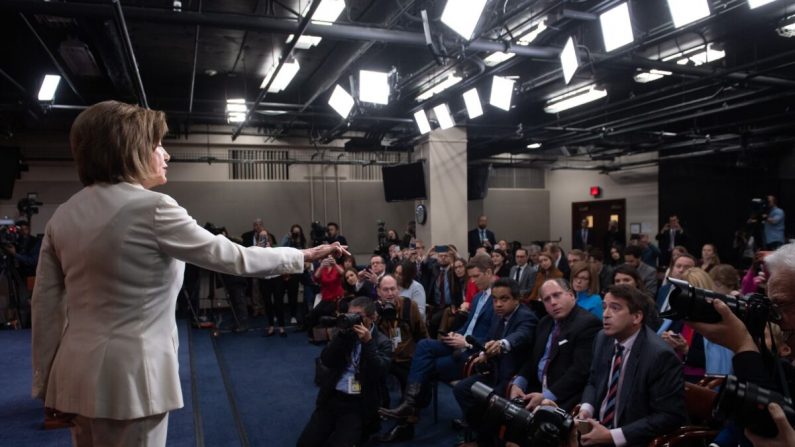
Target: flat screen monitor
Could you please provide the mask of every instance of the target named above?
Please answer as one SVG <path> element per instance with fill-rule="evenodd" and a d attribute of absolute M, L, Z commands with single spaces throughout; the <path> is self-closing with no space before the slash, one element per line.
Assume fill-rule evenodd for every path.
<path fill-rule="evenodd" d="M 404 201 L 422 199 L 427 199 L 424 170 L 424 164 L 422 161 L 394 166 L 386 166 L 382 167 L 382 174 L 385 199 L 388 202 Z"/>

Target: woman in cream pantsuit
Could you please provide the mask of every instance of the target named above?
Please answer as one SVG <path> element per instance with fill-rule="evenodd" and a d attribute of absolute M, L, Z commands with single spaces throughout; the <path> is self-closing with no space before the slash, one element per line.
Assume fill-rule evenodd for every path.
<path fill-rule="evenodd" d="M 75 446 L 165 446 L 169 411 L 183 407 L 177 360 L 178 335 L 174 314 L 185 262 L 227 274 L 249 276 L 302 273 L 305 261 L 348 253 L 338 243 L 310 249 L 243 247 L 203 230 L 171 197 L 148 189 L 166 183 L 168 155 L 160 142 L 167 130 L 164 113 L 108 100 L 88 108 L 77 117 L 70 132 L 71 147 L 84 188 L 59 207 L 46 227 L 32 300 L 33 395 L 61 412 L 76 414 L 72 437 Z"/>

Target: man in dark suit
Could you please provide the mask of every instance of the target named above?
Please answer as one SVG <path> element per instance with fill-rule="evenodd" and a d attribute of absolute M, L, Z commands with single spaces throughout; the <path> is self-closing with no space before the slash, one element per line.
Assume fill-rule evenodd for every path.
<path fill-rule="evenodd" d="M 521 300 L 530 294 L 534 285 L 537 271 L 536 267 L 532 266 L 528 263 L 529 257 L 528 251 L 523 248 L 517 248 L 515 251 L 515 256 L 516 264 L 511 267 L 509 277 L 515 281 L 516 281 L 519 286 L 519 296 Z"/>
<path fill-rule="evenodd" d="M 339 333 L 321 353 L 320 360 L 326 372 L 322 376 L 315 410 L 300 436 L 297 445 L 303 447 L 334 445 L 358 445 L 379 427 L 379 420 L 377 412 L 389 367 L 392 354 L 392 342 L 376 328 L 374 321 L 377 317 L 374 301 L 366 297 L 359 297 L 350 302 L 348 311 L 361 316 L 363 322 L 346 331 Z"/>
<path fill-rule="evenodd" d="M 680 224 L 677 215 L 671 215 L 668 221 L 656 236 L 660 253 L 659 261 L 660 265 L 669 265 L 671 260 L 672 253 L 674 246 L 683 246 L 687 247 L 688 243 L 688 238 Z"/>
<path fill-rule="evenodd" d="M 325 241 L 330 244 L 333 244 L 334 242 L 338 242 L 342 245 L 348 246 L 346 238 L 339 233 L 339 227 L 337 223 L 333 222 L 329 222 L 327 225 L 327 232 Z"/>
<path fill-rule="evenodd" d="M 644 324 L 644 310 L 650 306 L 649 298 L 635 288 L 627 285 L 615 285 L 610 287 L 604 301 L 603 331 L 599 332 L 594 343 L 589 379 L 583 394 L 579 417 L 586 420 L 592 427 L 590 432 L 581 436 L 581 445 L 647 445 L 653 438 L 673 431 L 686 422 L 682 365 L 672 348 Z"/>
<path fill-rule="evenodd" d="M 631 246 L 624 248 L 624 259 L 626 264 L 636 269 L 637 272 L 643 281 L 647 292 L 652 296 L 656 296 L 658 287 L 657 273 L 655 268 L 646 264 L 642 260 L 642 249 L 638 246 Z"/>
<path fill-rule="evenodd" d="M 470 257 L 474 256 L 476 250 L 480 247 L 485 247 L 492 250 L 496 244 L 496 239 L 494 233 L 487 229 L 487 217 L 484 215 L 480 215 L 478 219 L 477 228 L 473 229 L 468 232 L 468 249 Z"/>
<path fill-rule="evenodd" d="M 455 276 L 453 266 L 453 256 L 447 245 L 437 245 L 430 250 L 436 254 L 436 259 L 430 258 L 427 264 L 429 272 L 428 281 L 424 285 L 426 292 L 426 302 L 433 306 L 433 311 L 428 318 L 428 328 L 430 337 L 435 338 L 446 308 L 451 305 L 460 306 L 462 299 L 462 292 L 460 288 L 460 283 Z"/>
<path fill-rule="evenodd" d="M 418 415 L 418 402 L 423 384 L 428 383 L 434 373 L 442 381 L 461 380 L 463 367 L 469 356 L 477 352 L 466 340 L 466 336 L 472 336 L 478 343 L 483 344 L 487 342 L 494 313 L 491 294 L 491 285 L 493 277 L 493 264 L 489 255 L 479 254 L 468 261 L 467 272 L 480 291 L 473 299 L 467 321 L 459 331 L 442 336 L 439 340 L 429 339 L 422 340 L 417 344 L 411 364 L 403 401 L 393 409 L 381 408 L 378 413 L 388 418 L 416 422 Z"/>
<path fill-rule="evenodd" d="M 574 232 L 574 235 L 572 248 L 581 250 L 586 251 L 590 245 L 593 245 L 592 236 L 591 232 L 588 226 L 588 219 L 582 219 L 581 223 L 581 227 Z"/>
<path fill-rule="evenodd" d="M 510 398 L 520 397 L 525 400 L 527 409 L 532 410 L 545 399 L 553 401 L 564 410 L 569 411 L 579 402 L 588 379 L 588 370 L 591 364 L 592 347 L 594 338 L 602 326 L 601 321 L 586 310 L 576 305 L 576 297 L 566 281 L 562 279 L 550 279 L 542 285 L 539 296 L 548 314 L 541 320 L 536 328 L 532 353 L 513 382 L 509 394 Z"/>
<path fill-rule="evenodd" d="M 454 394 L 469 425 L 478 432 L 478 442 L 472 446 L 483 446 L 491 445 L 495 431 L 481 423 L 485 408 L 473 395 L 471 388 L 475 382 L 483 382 L 498 390 L 504 390 L 513 374 L 517 371 L 521 361 L 526 356 L 532 343 L 532 336 L 538 320 L 533 312 L 527 307 L 521 304 L 518 285 L 514 280 L 507 278 L 499 278 L 492 286 L 492 298 L 494 309 L 494 315 L 490 330 L 489 340 L 484 345 L 485 350 L 480 352 L 474 363 L 489 363 L 491 371 L 487 374 L 476 374 L 461 380 L 454 386 Z"/>
<path fill-rule="evenodd" d="M 250 231 L 244 232 L 241 237 L 243 247 L 248 247 L 257 245 L 257 238 L 259 234 L 264 228 L 263 224 L 262 219 L 258 218 L 253 221 L 253 229 Z"/>

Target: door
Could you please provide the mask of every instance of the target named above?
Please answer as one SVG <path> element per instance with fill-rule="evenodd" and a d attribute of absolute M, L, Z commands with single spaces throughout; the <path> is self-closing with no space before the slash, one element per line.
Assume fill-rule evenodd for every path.
<path fill-rule="evenodd" d="M 591 234 L 590 240 L 586 249 L 593 248 L 598 248 L 604 251 L 605 249 L 604 243 L 610 221 L 617 221 L 621 233 L 626 234 L 626 199 L 617 199 L 615 200 L 606 200 L 572 203 L 572 228 L 571 241 L 573 247 L 577 234 L 581 228 L 581 221 L 585 219 Z M 610 252 L 605 252 L 603 256 L 608 256 Z"/>

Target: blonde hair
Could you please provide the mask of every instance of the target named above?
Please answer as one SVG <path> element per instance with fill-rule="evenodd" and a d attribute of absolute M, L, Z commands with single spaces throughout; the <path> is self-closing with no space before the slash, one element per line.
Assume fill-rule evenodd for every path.
<path fill-rule="evenodd" d="M 78 115 L 71 127 L 70 136 L 70 144 L 72 153 L 77 165 L 79 178 L 84 186 L 100 183 L 108 183 L 113 184 L 123 182 L 139 183 L 155 174 L 150 162 L 152 154 L 168 130 L 165 115 L 162 111 L 155 111 L 116 101 L 104 101 L 91 106 Z"/>
<path fill-rule="evenodd" d="M 685 275 L 685 280 L 695 287 L 714 291 L 715 287 L 715 283 L 706 271 L 697 267 L 695 267 L 688 270 Z"/>

